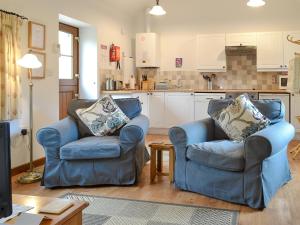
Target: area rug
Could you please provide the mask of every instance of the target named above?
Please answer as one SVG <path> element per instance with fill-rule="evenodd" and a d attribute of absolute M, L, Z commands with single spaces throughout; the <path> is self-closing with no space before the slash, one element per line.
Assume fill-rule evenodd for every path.
<path fill-rule="evenodd" d="M 61 198 L 85 201 L 89 202 L 89 206 L 83 211 L 83 224 L 86 225 L 237 225 L 238 211 L 233 211 L 218 209 L 199 207 L 184 205 L 180 205 L 154 202 L 113 198 L 70 193 L 68 193 L 61 197 Z"/>

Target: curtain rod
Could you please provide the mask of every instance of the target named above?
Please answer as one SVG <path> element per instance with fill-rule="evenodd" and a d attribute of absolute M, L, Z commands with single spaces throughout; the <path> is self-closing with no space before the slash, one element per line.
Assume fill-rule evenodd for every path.
<path fill-rule="evenodd" d="M 0 9 L 0 12 L 6 13 L 12 15 L 19 17 L 24 20 L 28 20 L 28 18 L 20 15 L 13 12 L 11 12 Z"/>

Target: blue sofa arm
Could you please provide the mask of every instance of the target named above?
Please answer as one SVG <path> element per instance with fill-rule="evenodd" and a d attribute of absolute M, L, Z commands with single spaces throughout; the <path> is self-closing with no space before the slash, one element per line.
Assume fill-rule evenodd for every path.
<path fill-rule="evenodd" d="M 64 118 L 66 119 L 61 120 L 54 124 L 39 130 L 36 135 L 38 143 L 42 145 L 45 148 L 59 148 L 70 142 L 77 140 L 79 136 L 77 126 L 74 120 L 69 117 Z"/>
<path fill-rule="evenodd" d="M 126 150 L 127 151 L 134 148 L 138 143 L 144 140 L 145 136 L 148 132 L 149 126 L 149 120 L 146 116 L 142 115 L 139 115 L 131 120 L 131 121 L 122 128 L 120 132 L 120 141 L 122 149 Z"/>
<path fill-rule="evenodd" d="M 293 138 L 295 134 L 295 130 L 292 125 L 284 121 L 274 124 L 248 137 L 245 141 L 245 154 L 246 164 L 252 164 L 259 163 L 265 159 L 277 153 L 285 148 Z"/>
<path fill-rule="evenodd" d="M 212 119 L 208 118 L 206 119 L 189 123 L 171 128 L 169 131 L 169 136 L 171 141 L 174 145 L 175 146 L 189 146 L 187 145 L 203 142 L 205 142 L 213 139 L 214 133 L 214 123 Z"/>

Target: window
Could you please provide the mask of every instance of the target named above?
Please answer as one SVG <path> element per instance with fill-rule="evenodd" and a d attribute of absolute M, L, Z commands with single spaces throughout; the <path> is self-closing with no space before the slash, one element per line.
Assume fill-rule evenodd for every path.
<path fill-rule="evenodd" d="M 60 47 L 59 66 L 59 79 L 73 79 L 73 40 L 74 38 L 72 34 L 63 31 L 59 31 L 59 43 Z"/>

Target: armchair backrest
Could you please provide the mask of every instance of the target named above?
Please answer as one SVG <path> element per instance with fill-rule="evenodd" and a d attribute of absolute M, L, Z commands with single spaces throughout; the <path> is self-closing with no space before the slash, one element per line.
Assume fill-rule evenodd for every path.
<path fill-rule="evenodd" d="M 259 111 L 271 121 L 271 124 L 275 124 L 285 119 L 285 107 L 281 100 L 277 99 L 273 100 L 251 100 L 255 106 L 259 109 Z M 215 112 L 221 110 L 226 107 L 234 101 L 233 99 L 225 99 L 223 100 L 211 100 L 209 103 L 208 110 L 208 114 L 211 115 Z M 217 125 L 215 127 L 215 138 L 218 139 L 228 139 L 228 137 L 221 128 Z"/>
<path fill-rule="evenodd" d="M 92 100 L 81 99 L 77 100 L 72 100 L 69 106 L 68 107 L 68 115 L 73 118 L 76 122 L 77 123 L 80 137 L 92 136 L 92 135 L 90 131 L 79 118 L 76 113 L 77 108 L 78 109 L 87 108 L 94 104 L 97 100 Z M 142 110 L 141 104 L 138 98 L 125 98 L 121 99 L 115 99 L 115 102 L 129 119 L 132 119 L 140 115 L 140 114 Z"/>

